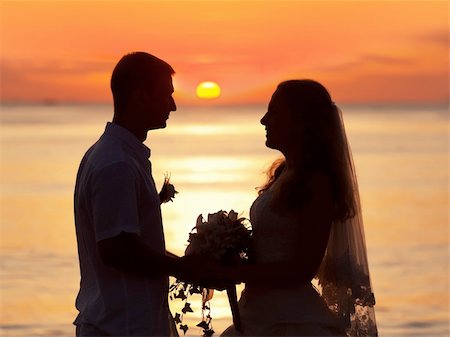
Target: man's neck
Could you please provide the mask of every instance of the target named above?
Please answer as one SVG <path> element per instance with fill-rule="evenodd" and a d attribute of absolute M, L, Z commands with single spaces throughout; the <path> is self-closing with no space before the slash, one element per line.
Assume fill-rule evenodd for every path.
<path fill-rule="evenodd" d="M 139 141 L 143 142 L 146 140 L 147 136 L 147 131 L 139 128 L 119 118 L 115 117 L 114 117 L 112 122 L 126 129 L 134 135 Z"/>

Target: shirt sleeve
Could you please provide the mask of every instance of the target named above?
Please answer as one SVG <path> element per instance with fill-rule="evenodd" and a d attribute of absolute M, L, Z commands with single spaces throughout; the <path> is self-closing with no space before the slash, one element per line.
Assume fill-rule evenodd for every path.
<path fill-rule="evenodd" d="M 92 205 L 93 221 L 96 241 L 98 242 L 105 239 L 114 237 L 124 232 L 140 234 L 138 203 L 138 185 L 139 183 L 138 176 L 130 165 L 124 162 L 118 162 L 109 165 L 96 172 L 92 178 Z"/>

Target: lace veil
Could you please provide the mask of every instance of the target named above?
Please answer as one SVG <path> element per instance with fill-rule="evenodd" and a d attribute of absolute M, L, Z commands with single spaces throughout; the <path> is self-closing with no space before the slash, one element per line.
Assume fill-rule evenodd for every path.
<path fill-rule="evenodd" d="M 375 300 L 371 285 L 369 271 L 363 224 L 357 180 L 350 148 L 347 141 L 341 111 L 333 104 L 340 121 L 342 142 L 345 157 L 343 163 L 348 180 L 352 186 L 354 202 L 354 216 L 348 219 L 334 222 L 332 226 L 326 252 L 316 276 L 322 296 L 330 309 L 341 319 L 349 336 L 378 336 L 374 310 Z"/>

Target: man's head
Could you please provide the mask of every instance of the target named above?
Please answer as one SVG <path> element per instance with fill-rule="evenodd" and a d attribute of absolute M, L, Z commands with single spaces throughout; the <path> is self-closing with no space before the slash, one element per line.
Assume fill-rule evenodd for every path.
<path fill-rule="evenodd" d="M 111 86 L 114 102 L 114 119 L 131 128 L 141 132 L 165 127 L 167 119 L 171 111 L 176 111 L 176 106 L 172 96 L 173 91 L 172 76 L 174 72 L 173 68 L 168 64 L 162 60 L 154 56 L 144 52 L 133 52 L 122 57 L 114 69 L 111 79 Z"/>

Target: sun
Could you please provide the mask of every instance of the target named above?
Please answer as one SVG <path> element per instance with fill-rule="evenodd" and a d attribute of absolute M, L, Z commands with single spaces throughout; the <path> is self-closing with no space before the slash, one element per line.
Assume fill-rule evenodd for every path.
<path fill-rule="evenodd" d="M 221 93 L 221 89 L 219 85 L 215 82 L 209 81 L 204 81 L 197 85 L 196 92 L 198 98 L 205 99 L 213 99 L 219 97 Z"/>

